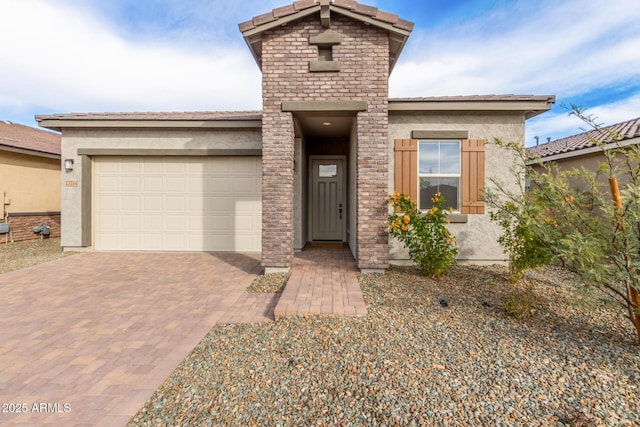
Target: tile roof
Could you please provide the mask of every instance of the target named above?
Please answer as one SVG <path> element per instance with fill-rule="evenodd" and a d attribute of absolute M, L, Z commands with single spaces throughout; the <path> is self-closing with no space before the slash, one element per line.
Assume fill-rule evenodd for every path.
<path fill-rule="evenodd" d="M 129 121 L 244 121 L 261 120 L 262 116 L 261 111 L 207 111 L 203 112 L 124 112 L 102 113 L 71 113 L 44 115 L 37 115 L 35 119 L 39 122 L 46 120 L 83 120 L 90 121 L 97 120 L 118 121 L 116 120 Z"/>
<path fill-rule="evenodd" d="M 559 154 L 572 152 L 595 146 L 598 143 L 606 143 L 619 142 L 635 138 L 640 137 L 640 117 L 598 129 L 559 139 L 528 148 L 528 152 L 530 156 L 543 158 Z"/>
<path fill-rule="evenodd" d="M 385 12 L 373 7 L 359 3 L 353 0 L 332 0 L 330 4 L 333 7 L 340 8 L 361 16 L 365 18 L 369 18 L 405 31 L 413 31 L 414 23 L 399 18 L 397 15 Z M 239 28 L 242 33 L 258 28 L 263 25 L 271 23 L 287 16 L 292 15 L 310 8 L 321 5 L 319 0 L 299 0 L 290 5 L 277 8 L 267 13 L 255 17 L 251 20 L 239 24 Z"/>
<path fill-rule="evenodd" d="M 500 95 L 492 94 L 486 95 L 447 96 L 420 97 L 406 98 L 390 98 L 388 102 L 458 102 L 474 102 L 525 101 L 542 101 L 555 102 L 555 96 L 549 95 L 544 95 L 540 96 L 536 95 L 524 95 L 504 94 Z"/>
<path fill-rule="evenodd" d="M 0 148 L 5 147 L 15 148 L 35 152 L 58 155 L 61 155 L 61 135 L 59 134 L 46 131 L 7 121 L 0 121 Z"/>

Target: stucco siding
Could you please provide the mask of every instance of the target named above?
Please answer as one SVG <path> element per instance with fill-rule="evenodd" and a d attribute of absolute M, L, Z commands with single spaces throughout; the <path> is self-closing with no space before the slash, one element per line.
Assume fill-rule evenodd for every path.
<path fill-rule="evenodd" d="M 0 201 L 4 192 L 10 203 L 4 207 L 7 213 L 17 212 L 22 213 L 45 212 L 59 212 L 61 193 L 59 182 L 61 165 L 60 160 L 9 152 L 0 152 Z"/>
<path fill-rule="evenodd" d="M 389 158 L 394 159 L 394 139 L 411 138 L 412 131 L 419 130 L 448 131 L 467 131 L 469 139 L 486 139 L 489 143 L 486 147 L 485 171 L 486 177 L 485 186 L 492 187 L 491 179 L 498 179 L 515 190 L 517 186 L 509 172 L 514 160 L 511 154 L 492 143 L 496 137 L 505 141 L 524 142 L 524 115 L 520 113 L 470 113 L 447 113 L 391 114 L 389 118 Z M 485 214 L 467 214 L 467 222 L 451 224 L 447 227 L 456 235 L 459 253 L 458 258 L 459 262 L 482 263 L 506 262 L 506 256 L 497 241 L 501 229 L 490 221 L 489 208 L 485 207 Z M 398 241 L 390 240 L 390 260 L 403 262 L 409 259 L 406 249 Z M 394 165 L 391 159 L 389 171 L 389 194 L 394 192 Z"/>

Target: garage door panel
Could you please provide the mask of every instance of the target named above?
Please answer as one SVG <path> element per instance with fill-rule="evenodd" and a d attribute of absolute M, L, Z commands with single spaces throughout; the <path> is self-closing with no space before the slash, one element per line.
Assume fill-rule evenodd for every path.
<path fill-rule="evenodd" d="M 121 222 L 119 228 L 124 232 L 131 232 L 136 233 L 141 230 L 141 225 L 140 216 L 136 215 L 121 215 Z"/>
<path fill-rule="evenodd" d="M 236 223 L 236 231 L 240 233 L 244 233 L 251 232 L 255 231 L 254 221 L 252 215 L 238 215 Z"/>
<path fill-rule="evenodd" d="M 163 245 L 166 249 L 163 250 L 178 251 L 187 251 L 191 250 L 187 244 L 188 240 L 184 233 L 174 233 L 168 232 L 163 234 Z"/>
<path fill-rule="evenodd" d="M 250 177 L 242 176 L 235 179 L 233 183 L 233 190 L 238 193 L 246 193 L 253 194 L 257 191 L 257 187 L 255 177 Z"/>
<path fill-rule="evenodd" d="M 164 173 L 165 169 L 163 164 L 152 159 L 147 158 L 139 163 L 142 165 L 142 171 L 146 174 L 156 174 L 161 175 Z"/>
<path fill-rule="evenodd" d="M 205 193 L 215 194 L 222 192 L 227 191 L 233 188 L 232 185 L 233 182 L 231 178 L 227 176 L 209 176 L 211 177 L 206 177 L 203 183 Z"/>
<path fill-rule="evenodd" d="M 119 198 L 116 196 L 105 195 L 97 200 L 97 208 L 99 212 L 112 211 L 117 212 L 119 209 Z"/>
<path fill-rule="evenodd" d="M 203 216 L 202 230 L 206 233 L 216 235 L 230 234 L 234 227 L 237 231 L 237 227 L 234 226 L 236 222 L 233 217 L 227 216 Z"/>
<path fill-rule="evenodd" d="M 123 161 L 119 163 L 119 168 L 118 172 L 126 174 L 128 173 L 139 174 L 142 170 L 143 166 L 141 160 L 133 158 L 122 158 Z"/>
<path fill-rule="evenodd" d="M 203 178 L 200 176 L 189 176 L 188 179 L 187 187 L 187 191 L 190 193 L 195 193 L 202 194 L 204 189 L 204 185 Z"/>
<path fill-rule="evenodd" d="M 182 176 L 167 176 L 166 179 L 165 189 L 168 192 L 184 193 L 186 191 L 185 178 Z"/>
<path fill-rule="evenodd" d="M 146 214 L 142 222 L 142 228 L 146 235 L 150 232 L 157 232 L 158 230 L 162 230 L 163 226 L 163 216 L 161 215 Z"/>
<path fill-rule="evenodd" d="M 102 229 L 105 234 L 109 232 L 115 232 L 118 230 L 119 216 L 116 214 L 106 214 L 102 213 L 97 216 L 97 219 L 100 224 Z"/>
<path fill-rule="evenodd" d="M 180 212 L 184 215 L 186 208 L 186 197 L 182 196 L 175 196 L 171 195 L 165 197 L 166 204 L 163 208 L 168 212 Z"/>
<path fill-rule="evenodd" d="M 120 247 L 130 248 L 141 247 L 141 235 L 137 233 L 132 233 L 120 231 L 118 237 Z"/>
<path fill-rule="evenodd" d="M 203 196 L 203 213 L 207 214 L 212 213 L 225 215 L 233 215 L 233 200 L 229 195 L 222 196 Z"/>
<path fill-rule="evenodd" d="M 154 211 L 158 212 L 163 210 L 163 198 L 160 196 L 144 196 L 144 211 L 148 213 L 149 212 L 154 212 Z"/>
<path fill-rule="evenodd" d="M 256 252 L 261 251 L 261 160 L 257 157 L 210 157 L 202 158 L 156 157 L 138 158 L 116 157 L 96 157 L 95 162 L 95 248 L 101 250 L 223 251 Z"/>
<path fill-rule="evenodd" d="M 123 195 L 120 199 L 119 210 L 126 212 L 140 212 L 141 202 L 140 197 L 135 195 Z"/>
<path fill-rule="evenodd" d="M 187 159 L 186 161 L 180 162 L 171 162 L 166 164 L 166 172 L 169 174 L 173 174 L 184 175 L 188 168 L 188 163 L 190 163 Z"/>
<path fill-rule="evenodd" d="M 115 231 L 112 233 L 104 232 L 96 236 L 96 247 L 100 248 L 101 247 L 112 248 L 119 247 L 121 244 L 117 233 Z"/>
<path fill-rule="evenodd" d="M 187 223 L 187 218 L 184 216 L 172 215 L 167 215 L 166 218 L 167 220 L 165 229 L 169 232 L 173 232 L 177 231 L 184 232 L 188 230 Z"/>
<path fill-rule="evenodd" d="M 152 233 L 146 232 L 142 237 L 143 241 L 142 243 L 144 247 L 162 247 L 163 243 L 163 235 L 160 233 Z"/>
<path fill-rule="evenodd" d="M 114 192 L 118 192 L 118 188 L 119 182 L 117 176 L 99 176 L 96 181 L 96 189 L 99 191 Z"/>

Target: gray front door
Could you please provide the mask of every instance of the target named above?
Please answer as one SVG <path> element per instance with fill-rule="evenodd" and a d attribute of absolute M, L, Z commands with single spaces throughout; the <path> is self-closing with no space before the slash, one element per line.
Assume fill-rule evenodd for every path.
<path fill-rule="evenodd" d="M 311 208 L 312 240 L 339 241 L 343 241 L 346 213 L 343 187 L 344 185 L 344 162 L 342 158 L 312 158 L 311 172 L 312 176 L 311 183 Z"/>

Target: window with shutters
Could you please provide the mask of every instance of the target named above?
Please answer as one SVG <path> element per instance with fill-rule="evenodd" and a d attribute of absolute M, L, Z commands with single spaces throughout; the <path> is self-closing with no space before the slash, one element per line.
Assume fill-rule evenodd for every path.
<path fill-rule="evenodd" d="M 484 214 L 484 204 L 482 194 L 485 183 L 485 139 L 436 140 L 397 139 L 395 143 L 395 186 L 394 190 L 409 195 L 412 199 L 417 201 L 421 210 L 428 209 L 432 206 L 431 198 L 436 192 L 440 191 L 453 209 L 463 214 Z"/>

